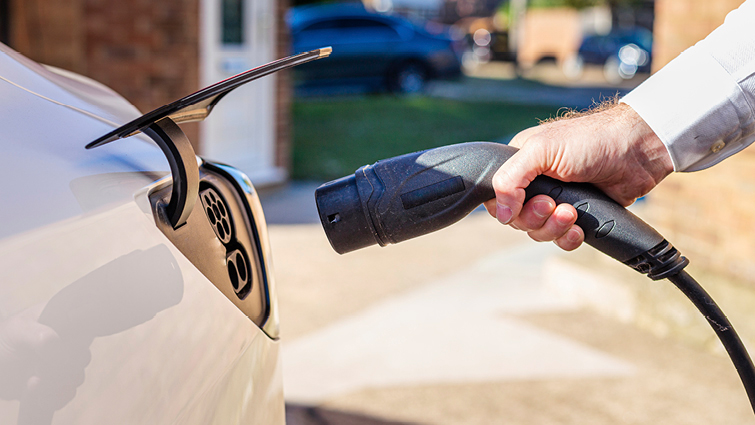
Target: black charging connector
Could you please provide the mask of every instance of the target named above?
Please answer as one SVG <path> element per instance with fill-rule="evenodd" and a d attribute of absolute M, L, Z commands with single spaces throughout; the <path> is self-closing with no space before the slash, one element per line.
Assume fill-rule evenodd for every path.
<path fill-rule="evenodd" d="M 484 141 L 446 146 L 387 159 L 360 168 L 352 175 L 324 184 L 317 189 L 315 196 L 321 222 L 333 249 L 341 254 L 375 244 L 383 246 L 397 243 L 435 231 L 459 221 L 482 203 L 495 197 L 492 182 L 493 175 L 502 164 L 518 151 L 515 147 Z M 581 183 L 566 183 L 544 176 L 538 176 L 526 190 L 526 201 L 539 194 L 549 195 L 557 204 L 566 203 L 574 205 L 578 213 L 577 223 L 584 231 L 586 243 L 621 262 L 633 261 L 639 257 L 647 257 L 652 265 L 655 257 L 651 252 L 665 240 L 657 231 L 592 185 Z"/>
<path fill-rule="evenodd" d="M 340 254 L 377 244 L 381 246 L 393 244 L 438 230 L 459 221 L 482 203 L 495 197 L 491 179 L 501 165 L 518 151 L 514 147 L 490 142 L 474 142 L 442 147 L 386 159 L 360 168 L 356 173 L 320 186 L 315 194 L 320 219 L 331 246 Z M 526 189 L 526 201 L 539 194 L 549 195 L 557 204 L 568 203 L 576 208 L 578 215 L 576 223 L 583 229 L 586 243 L 654 280 L 668 278 L 688 297 L 708 320 L 732 359 L 746 390 L 752 406 L 755 411 L 755 369 L 744 346 L 724 314 L 702 287 L 683 270 L 690 262 L 654 229 L 592 185 L 580 183 L 567 183 L 539 175 Z"/>
<path fill-rule="evenodd" d="M 647 274 L 650 279 L 655 280 L 660 280 L 678 274 L 689 264 L 689 260 L 681 255 L 666 239 L 651 249 L 623 263 L 642 274 Z"/>

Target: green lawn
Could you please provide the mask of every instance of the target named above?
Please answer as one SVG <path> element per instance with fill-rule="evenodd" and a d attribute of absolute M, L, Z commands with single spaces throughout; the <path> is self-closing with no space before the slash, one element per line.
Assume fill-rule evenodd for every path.
<path fill-rule="evenodd" d="M 469 102 L 421 97 L 367 96 L 368 97 L 295 101 L 293 108 L 294 135 L 293 152 L 293 179 L 333 179 L 353 172 L 360 166 L 373 163 L 379 159 L 439 146 L 469 141 L 500 140 L 521 130 L 537 124 L 539 119 L 544 119 L 557 114 L 557 108 L 548 106 L 524 106 L 505 103 Z"/>

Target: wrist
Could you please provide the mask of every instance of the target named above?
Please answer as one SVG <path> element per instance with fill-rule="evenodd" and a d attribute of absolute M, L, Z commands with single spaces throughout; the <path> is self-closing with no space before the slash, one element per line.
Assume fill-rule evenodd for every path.
<path fill-rule="evenodd" d="M 618 131 L 624 132 L 617 135 L 619 140 L 625 140 L 627 144 L 626 148 L 631 155 L 653 178 L 658 183 L 675 169 L 669 151 L 658 136 L 641 116 L 629 105 L 620 102 L 614 109 L 622 125 L 617 126 Z"/>

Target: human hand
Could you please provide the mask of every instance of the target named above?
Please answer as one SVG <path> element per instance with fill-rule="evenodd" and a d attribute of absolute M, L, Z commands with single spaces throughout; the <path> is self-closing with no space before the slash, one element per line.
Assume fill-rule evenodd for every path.
<path fill-rule="evenodd" d="M 557 205 L 554 200 L 544 195 L 535 196 L 524 205 L 525 188 L 540 174 L 568 182 L 590 182 L 624 207 L 629 206 L 638 198 L 646 194 L 673 170 L 673 164 L 665 147 L 657 136 L 635 111 L 626 104 L 617 104 L 595 113 L 554 121 L 522 131 L 513 138 L 510 144 L 521 149 L 495 173 L 492 184 L 497 197 L 485 203 L 488 212 L 502 223 L 527 232 L 535 241 L 553 241 L 565 251 L 576 249 L 584 240 L 584 233 L 575 223 L 577 216 L 575 208 L 568 204 Z"/>

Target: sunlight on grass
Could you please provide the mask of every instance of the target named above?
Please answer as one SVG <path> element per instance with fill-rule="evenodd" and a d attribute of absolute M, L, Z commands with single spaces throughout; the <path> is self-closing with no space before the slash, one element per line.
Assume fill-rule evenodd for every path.
<path fill-rule="evenodd" d="M 555 116 L 557 108 L 546 106 L 526 106 L 503 103 L 469 102 L 421 97 L 372 96 L 359 98 L 298 101 L 294 103 L 293 111 L 294 131 L 293 162 L 293 179 L 332 179 L 354 172 L 358 167 L 388 157 L 449 144 L 478 140 L 497 141 L 511 136 L 521 130 L 537 124 L 539 119 Z"/>

